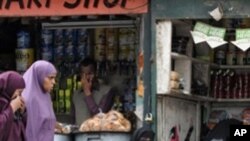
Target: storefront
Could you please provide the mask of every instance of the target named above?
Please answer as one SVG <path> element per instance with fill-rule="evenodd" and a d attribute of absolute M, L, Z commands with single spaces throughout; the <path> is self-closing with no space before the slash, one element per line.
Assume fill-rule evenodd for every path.
<path fill-rule="evenodd" d="M 79 88 L 78 71 L 78 62 L 88 56 L 96 59 L 98 66 L 98 76 L 104 80 L 106 80 L 115 85 L 119 84 L 127 89 L 120 88 L 126 93 L 117 98 L 116 110 L 120 111 L 131 121 L 133 131 L 137 128 L 141 127 L 141 122 L 144 122 L 144 115 L 150 112 L 144 103 L 148 98 L 151 93 L 150 88 L 150 71 L 149 63 L 150 49 L 148 37 L 150 33 L 144 30 L 149 27 L 148 20 L 148 0 L 135 1 L 121 0 L 110 1 L 106 0 L 98 1 L 82 0 L 72 1 L 68 0 L 60 1 L 54 1 L 46 0 L 42 1 L 32 0 L 22 0 L 16 1 L 8 0 L 0 2 L 0 15 L 3 20 L 2 25 L 2 33 L 13 40 L 6 40 L 3 36 L 0 42 L 5 42 L 1 48 L 0 57 L 4 61 L 0 61 L 0 71 L 13 69 L 22 73 L 36 60 L 42 59 L 52 62 L 57 68 L 59 72 L 57 80 L 57 84 L 53 92 L 52 96 L 54 108 L 58 121 L 66 123 L 70 120 L 69 114 L 70 112 L 70 99 L 73 91 Z M 13 30 L 7 34 L 9 29 Z"/>
<path fill-rule="evenodd" d="M 156 93 L 157 121 L 157 141 L 174 139 L 179 140 L 185 140 L 188 138 L 193 141 L 201 141 L 201 135 L 202 125 L 208 121 L 210 111 L 217 110 L 224 110 L 233 118 L 241 120 L 241 113 L 243 109 L 250 106 L 249 103 L 248 88 L 249 63 L 247 55 L 249 51 L 248 46 L 241 48 L 241 45 L 234 43 L 241 37 L 239 28 L 246 30 L 250 27 L 248 15 L 249 11 L 248 6 L 250 5 L 249 1 L 239 0 L 241 1 L 231 1 L 196 0 L 188 1 L 182 0 L 176 1 L 166 0 L 157 0 L 152 2 L 151 6 L 152 10 L 151 22 L 152 26 L 152 41 L 151 45 L 156 60 L 156 64 L 152 66 L 154 79 L 156 80 L 156 85 L 152 87 L 152 93 Z M 223 45 L 215 46 L 206 38 L 203 42 L 195 43 L 195 39 L 191 32 L 195 30 L 198 22 L 205 23 L 210 29 L 215 28 L 223 30 Z M 213 11 L 218 13 L 214 14 L 220 18 L 217 21 L 212 17 L 213 14 L 208 14 Z M 234 78 L 232 81 L 231 74 Z"/>

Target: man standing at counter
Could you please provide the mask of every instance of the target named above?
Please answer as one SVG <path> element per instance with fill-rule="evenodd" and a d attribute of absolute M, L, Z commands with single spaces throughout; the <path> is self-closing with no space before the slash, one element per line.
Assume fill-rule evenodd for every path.
<path fill-rule="evenodd" d="M 80 75 L 82 87 L 81 89 L 75 91 L 72 98 L 71 115 L 73 124 L 79 125 L 79 126 L 86 120 L 90 118 L 95 115 L 101 111 L 105 113 L 109 111 L 112 107 L 114 102 L 114 98 L 117 92 L 116 88 L 112 88 L 110 85 L 100 83 L 97 77 L 96 76 L 96 62 L 90 58 L 85 58 L 84 60 L 80 62 L 80 66 L 79 67 L 80 71 Z"/>

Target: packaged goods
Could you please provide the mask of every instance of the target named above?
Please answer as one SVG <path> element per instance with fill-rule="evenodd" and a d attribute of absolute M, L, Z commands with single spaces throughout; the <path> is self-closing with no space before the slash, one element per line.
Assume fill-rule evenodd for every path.
<path fill-rule="evenodd" d="M 120 113 L 116 111 L 112 110 L 106 114 L 102 113 L 100 113 L 94 116 L 94 117 L 87 120 L 82 123 L 79 130 L 84 132 L 89 131 L 114 131 L 129 132 L 131 129 L 131 123 Z"/>
<path fill-rule="evenodd" d="M 81 60 L 82 59 L 83 59 L 90 54 L 89 45 L 89 35 L 87 29 L 77 29 L 77 39 L 76 54 L 77 58 Z"/>
<path fill-rule="evenodd" d="M 62 29 L 56 29 L 54 32 L 54 45 L 57 46 L 65 44 L 64 43 L 64 30 Z"/>
<path fill-rule="evenodd" d="M 52 45 L 53 43 L 53 31 L 52 30 L 44 29 L 43 28 L 41 37 L 42 39 L 42 45 L 48 46 L 46 45 Z"/>
<path fill-rule="evenodd" d="M 17 33 L 17 48 L 29 48 L 30 46 L 30 34 L 29 33 L 24 31 L 21 31 Z"/>
<path fill-rule="evenodd" d="M 95 42 L 94 40 L 95 44 L 105 44 L 106 37 L 106 33 L 104 28 L 96 28 L 95 31 Z"/>
<path fill-rule="evenodd" d="M 31 48 L 18 48 L 20 49 L 16 49 L 15 54 L 16 52 L 16 70 L 19 71 L 26 71 L 34 61 L 34 50 Z"/>

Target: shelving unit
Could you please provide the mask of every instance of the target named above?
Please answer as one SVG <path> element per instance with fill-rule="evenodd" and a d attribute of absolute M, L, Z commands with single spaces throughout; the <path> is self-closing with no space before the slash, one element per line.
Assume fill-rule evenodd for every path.
<path fill-rule="evenodd" d="M 177 98 L 181 99 L 195 101 L 200 102 L 204 102 L 221 103 L 231 103 L 233 102 L 240 103 L 244 102 L 243 103 L 249 102 L 250 105 L 250 98 L 246 98 L 232 99 L 223 99 L 213 98 L 205 96 L 201 96 L 193 94 L 185 94 L 179 90 L 171 90 L 171 93 L 163 94 L 159 95 L 162 97 L 170 97 Z"/>
<path fill-rule="evenodd" d="M 209 54 L 211 50 L 207 50 L 203 52 L 203 48 L 199 48 L 198 50 L 193 49 L 196 47 L 203 47 L 203 45 L 199 46 L 193 44 L 192 36 L 189 34 L 189 40 L 187 44 L 185 52 L 179 48 L 178 44 L 172 42 L 173 36 L 186 38 L 192 29 L 192 25 L 187 24 L 190 22 L 183 22 L 169 21 L 157 21 L 157 27 L 162 31 L 157 37 L 157 42 L 162 42 L 161 46 L 157 45 L 157 52 L 159 53 L 160 57 L 157 54 L 157 60 L 161 60 L 157 64 L 157 74 L 161 74 L 157 78 L 157 86 L 166 87 L 168 91 L 164 92 L 157 90 L 158 98 L 158 102 L 159 112 L 164 112 L 164 114 L 160 116 L 159 121 L 166 122 L 166 125 L 161 127 L 165 129 L 164 131 L 174 124 L 182 124 L 184 131 L 187 127 L 186 126 L 187 122 L 185 123 L 179 122 L 188 118 L 195 119 L 195 128 L 196 126 L 195 134 L 197 135 L 195 139 L 196 141 L 200 140 L 199 136 L 200 130 L 200 124 L 206 121 L 209 115 L 210 111 L 217 109 L 222 109 L 226 110 L 235 115 L 238 115 L 241 110 L 245 107 L 250 107 L 250 98 L 230 99 L 222 99 L 211 97 L 210 74 L 212 69 L 219 70 L 231 69 L 238 73 L 250 69 L 250 65 L 220 65 L 213 63 L 209 60 L 208 54 L 204 54 L 205 52 Z M 177 90 L 175 89 L 170 89 L 169 83 L 171 82 L 170 71 L 174 71 L 178 72 L 180 76 L 184 83 L 183 88 Z M 205 93 L 201 90 L 199 88 L 200 85 L 193 86 L 197 80 L 201 80 L 200 82 L 207 88 Z M 163 64 L 163 60 L 167 61 L 172 60 L 166 64 Z M 173 45 L 177 45 L 175 49 L 171 51 Z M 208 58 L 207 60 L 198 59 L 201 57 Z M 193 50 L 198 51 L 199 56 L 197 54 L 195 54 Z M 169 115 L 176 115 L 171 118 L 170 119 Z M 158 40 L 158 38 L 160 36 L 164 37 Z M 181 117 L 184 113 L 185 118 Z M 192 57 L 197 55 L 198 58 Z M 198 88 L 195 92 L 194 88 Z M 180 51 L 179 53 L 174 51 Z M 189 106 L 193 104 L 190 108 Z M 164 32 L 161 30 L 164 29 Z"/>
<path fill-rule="evenodd" d="M 212 98 L 203 96 L 200 96 L 192 94 L 185 94 L 179 90 L 171 90 L 171 93 L 163 94 L 160 95 L 163 97 L 170 97 L 182 99 L 187 100 L 199 102 L 209 102 L 207 101 L 212 102 L 216 99 Z"/>

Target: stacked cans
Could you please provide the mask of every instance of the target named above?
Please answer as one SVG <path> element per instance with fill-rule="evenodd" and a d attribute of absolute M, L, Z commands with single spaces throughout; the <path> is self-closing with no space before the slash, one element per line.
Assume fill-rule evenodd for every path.
<path fill-rule="evenodd" d="M 89 46 L 87 30 L 85 29 L 59 29 L 51 30 L 43 29 L 42 32 L 42 59 L 50 61 L 55 63 L 56 64 L 61 64 L 62 62 L 66 62 L 73 63 L 78 60 L 86 57 L 88 53 L 88 44 Z"/>
<path fill-rule="evenodd" d="M 65 54 L 66 60 L 70 62 L 74 62 L 75 60 L 75 54 L 76 38 L 77 34 L 76 33 L 76 29 L 65 29 L 65 38 L 64 42 L 65 48 Z"/>
<path fill-rule="evenodd" d="M 54 61 L 56 64 L 60 64 L 63 60 L 64 54 L 64 30 L 62 29 L 56 29 L 54 32 Z"/>
<path fill-rule="evenodd" d="M 131 61 L 135 60 L 135 53 L 136 37 L 136 30 L 134 29 L 124 28 L 120 28 L 119 31 L 119 60 L 122 60 Z"/>
<path fill-rule="evenodd" d="M 117 29 L 113 28 L 110 28 L 106 29 L 106 58 L 107 60 L 112 62 L 117 60 L 118 49 L 117 44 L 118 39 L 117 36 Z"/>
<path fill-rule="evenodd" d="M 77 43 L 76 52 L 77 60 L 81 60 L 83 59 L 90 54 L 89 45 L 89 35 L 87 29 L 77 29 Z"/>
<path fill-rule="evenodd" d="M 105 60 L 106 50 L 106 34 L 105 29 L 101 28 L 97 28 L 96 30 L 95 28 L 95 38 L 94 42 L 95 50 L 95 58 L 97 61 L 101 62 Z"/>
<path fill-rule="evenodd" d="M 45 29 L 43 30 L 42 31 L 42 36 L 41 34 L 42 41 L 41 39 L 42 44 L 41 47 L 42 45 L 41 50 L 41 56 L 43 60 L 46 60 L 52 62 L 53 60 L 53 32 L 54 31 Z"/>

